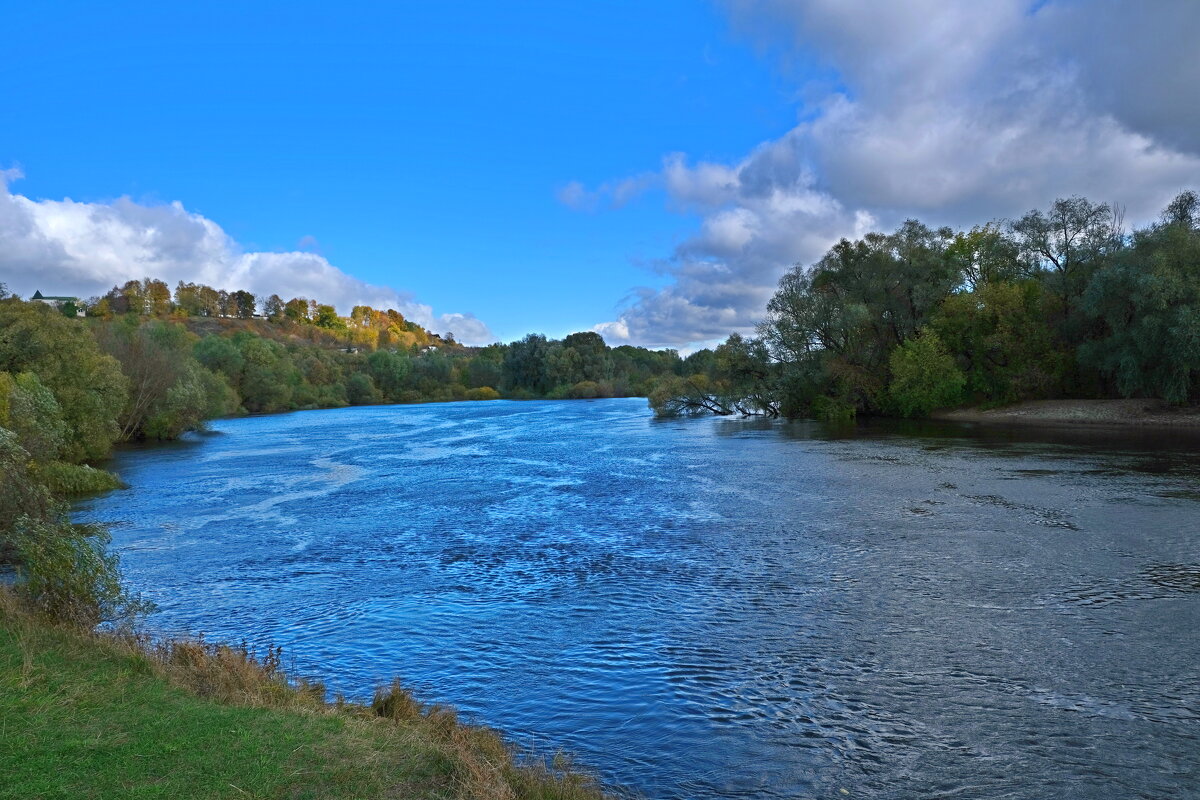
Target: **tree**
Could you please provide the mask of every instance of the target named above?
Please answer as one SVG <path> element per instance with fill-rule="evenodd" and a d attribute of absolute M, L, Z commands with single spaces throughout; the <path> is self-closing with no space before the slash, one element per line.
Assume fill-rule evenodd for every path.
<path fill-rule="evenodd" d="M 406 387 L 406 381 L 412 371 L 412 364 L 409 357 L 387 351 L 377 351 L 367 356 L 367 366 L 376 387 L 390 400 L 399 400 Z"/>
<path fill-rule="evenodd" d="M 761 340 L 746 338 L 734 333 L 712 353 L 711 373 L 699 372 L 686 377 L 671 375 L 662 377 L 652 383 L 648 396 L 650 405 L 660 417 L 703 413 L 777 416 L 781 411 L 775 385 L 777 370 L 771 362 L 766 346 Z"/>
<path fill-rule="evenodd" d="M 119 291 L 121 297 L 124 301 L 124 309 L 119 313 L 131 313 L 139 315 L 144 315 L 148 313 L 148 304 L 143 285 L 139 281 L 129 280 Z"/>
<path fill-rule="evenodd" d="M 545 395 L 554 385 L 548 370 L 547 358 L 551 350 L 551 345 L 545 336 L 540 334 L 530 334 L 520 340 L 510 344 L 502 365 L 504 389 L 507 393 L 526 392 L 538 395 Z"/>
<path fill-rule="evenodd" d="M 256 297 L 251 293 L 244 290 L 238 290 L 231 295 L 231 301 L 234 313 L 238 318 L 247 319 L 253 317 L 256 309 Z"/>
<path fill-rule="evenodd" d="M 1117 253 L 1111 263 L 1097 271 L 1081 298 L 1084 314 L 1101 325 L 1101 335 L 1080 347 L 1080 359 L 1113 381 L 1121 396 L 1155 396 L 1177 404 L 1200 397 L 1200 220 L 1195 213 L 1199 204 L 1193 192 L 1184 192 L 1171 203 L 1159 224 L 1134 234 L 1132 246 Z"/>
<path fill-rule="evenodd" d="M 166 316 L 172 310 L 171 293 L 169 288 L 165 282 L 146 277 L 142 284 L 142 291 L 144 307 L 144 314 L 154 316 Z"/>
<path fill-rule="evenodd" d="M 768 316 L 758 330 L 772 358 L 782 365 L 780 374 L 781 408 L 797 414 L 819 397 L 834 397 L 860 410 L 879 411 L 884 400 L 889 353 L 924 326 L 943 300 L 963 282 L 961 268 L 948 250 L 955 235 L 948 229 L 933 230 L 911 219 L 890 235 L 871 233 L 856 241 L 840 240 L 811 270 L 798 265 L 782 277 L 779 288 L 768 304 Z"/>
<path fill-rule="evenodd" d="M 127 382 L 115 360 L 101 353 L 83 321 L 64 317 L 52 308 L 43 304 L 7 300 L 0 303 L 0 370 L 14 374 L 29 372 L 36 374 L 40 382 L 51 391 L 62 413 L 68 432 L 61 454 L 62 459 L 74 463 L 106 457 L 119 432 L 116 420 L 126 401 Z"/>
<path fill-rule="evenodd" d="M 1048 274 L 1051 287 L 1063 300 L 1065 313 L 1069 316 L 1091 273 L 1099 266 L 1104 256 L 1122 246 L 1122 217 L 1106 204 L 1096 204 L 1077 196 L 1056 200 L 1048 211 L 1032 210 L 1010 226 L 1022 253 L 1033 267 Z"/>
<path fill-rule="evenodd" d="M 264 301 L 263 308 L 263 315 L 273 322 L 279 322 L 284 316 L 284 304 L 281 298 L 278 294 L 272 294 Z"/>
<path fill-rule="evenodd" d="M 379 402 L 379 393 L 371 377 L 363 373 L 354 373 L 347 382 L 346 391 L 348 401 L 353 405 L 365 405 Z"/>
<path fill-rule="evenodd" d="M 981 402 L 1002 404 L 1057 395 L 1062 391 L 1070 363 L 1069 348 L 1064 348 L 1054 335 L 1050 323 L 1052 309 L 1041 283 L 1030 278 L 1017 282 L 989 282 L 970 292 L 957 293 L 947 298 L 929 324 L 952 355 L 967 379 L 965 390 Z"/>
<path fill-rule="evenodd" d="M 301 375 L 285 348 L 277 342 L 264 339 L 248 331 L 240 331 L 230 340 L 240 353 L 241 371 L 231 382 L 248 411 L 277 411 L 292 408 L 295 389 L 301 382 Z"/>
<path fill-rule="evenodd" d="M 724 403 L 720 394 L 713 389 L 711 380 L 705 374 L 695 374 L 688 377 L 669 375 L 660 377 L 652 384 L 648 397 L 648 403 L 658 417 L 670 417 L 711 413 L 716 415 L 725 416 L 733 414 L 735 409 Z"/>
<path fill-rule="evenodd" d="M 968 289 L 973 291 L 994 283 L 1015 281 L 1027 275 L 1027 264 L 1021 260 L 1019 244 L 996 223 L 989 223 L 983 226 L 975 226 L 969 232 L 956 234 L 952 242 L 948 245 L 946 255 L 961 277 L 962 284 Z"/>
<path fill-rule="evenodd" d="M 25 372 L 14 375 L 7 372 L 0 372 L 0 427 L 7 429 L 15 434 L 18 444 L 37 461 L 44 463 L 56 460 L 63 448 L 69 434 L 61 409 L 53 394 L 39 379 L 35 373 Z"/>
<path fill-rule="evenodd" d="M 228 384 L 204 368 L 193 356 L 193 336 L 178 324 L 156 320 L 140 324 L 131 319 L 104 326 L 97 331 L 97 338 L 104 350 L 117 359 L 129 381 L 128 399 L 119 417 L 120 438 L 127 441 L 146 438 L 173 439 L 185 431 L 197 428 L 207 419 L 232 411 L 236 406 Z"/>
<path fill-rule="evenodd" d="M 505 349 L 500 345 L 490 345 L 477 353 L 468 363 L 464 375 L 467 387 L 472 389 L 477 388 L 495 388 L 501 385 L 503 372 L 502 367 Z"/>
<path fill-rule="evenodd" d="M 721 399 L 721 405 L 735 410 L 745 416 L 760 414 L 778 416 L 780 409 L 775 384 L 776 371 L 764 342 L 757 339 L 747 339 L 735 333 L 717 348 L 714 354 L 714 374 L 717 380 L 714 388 Z"/>
<path fill-rule="evenodd" d="M 312 320 L 317 327 L 333 330 L 346 330 L 347 328 L 345 321 L 337 315 L 335 308 L 330 305 L 318 305 Z"/>
<path fill-rule="evenodd" d="M 613 366 L 609 348 L 602 337 L 596 332 L 586 331 L 573 333 L 565 337 L 562 343 L 564 349 L 574 351 L 578 356 L 576 369 L 578 370 L 576 381 L 584 381 L 601 382 L 609 380 L 613 377 Z"/>
<path fill-rule="evenodd" d="M 310 321 L 309 310 L 309 301 L 305 298 L 293 298 L 284 305 L 284 313 L 287 319 L 294 322 L 301 323 Z"/>
<path fill-rule="evenodd" d="M 888 389 L 890 397 L 900 414 L 907 417 L 924 416 L 937 409 L 953 405 L 960 401 L 965 383 L 965 378 L 935 332 L 926 328 L 892 352 L 889 360 L 892 376 Z"/>

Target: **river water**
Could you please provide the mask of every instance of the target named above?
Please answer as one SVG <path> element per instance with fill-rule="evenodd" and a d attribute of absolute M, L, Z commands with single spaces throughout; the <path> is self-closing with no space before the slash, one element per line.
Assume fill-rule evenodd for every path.
<path fill-rule="evenodd" d="M 641 399 L 371 407 L 225 420 L 182 443 L 121 452 L 113 466 L 131 488 L 81 502 L 76 516 L 110 523 L 129 581 L 160 606 L 148 623 L 159 630 L 203 632 L 209 639 L 282 645 L 294 669 L 356 699 L 397 675 L 425 701 L 445 702 L 543 752 L 561 747 L 608 781 L 648 798 L 942 797 L 949 798 L 1200 798 L 1200 449 L 1180 438 L 1107 440 L 1099 433 L 980 435 L 964 428 L 862 426 L 833 432 L 816 424 L 706 418 L 656 422 Z"/>

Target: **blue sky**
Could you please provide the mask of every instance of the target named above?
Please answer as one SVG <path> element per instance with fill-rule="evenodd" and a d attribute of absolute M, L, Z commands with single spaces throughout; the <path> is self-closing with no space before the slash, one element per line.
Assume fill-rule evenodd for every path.
<path fill-rule="evenodd" d="M 0 97 L 8 121 L 0 132 L 0 167 L 19 166 L 25 177 L 10 187 L 29 197 L 102 202 L 124 195 L 146 204 L 176 201 L 216 222 L 247 249 L 284 250 L 314 246 L 336 266 L 364 280 L 409 291 L 435 308 L 471 311 L 504 340 L 537 330 L 560 335 L 613 317 L 617 304 L 636 285 L 660 285 L 666 278 L 636 265 L 668 251 L 685 228 L 657 197 L 642 197 L 619 213 L 578 213 L 556 200 L 556 192 L 569 181 L 596 183 L 632 171 L 656 169 L 665 153 L 681 150 L 715 159 L 732 158 L 792 126 L 795 112 L 781 83 L 745 43 L 732 40 L 725 16 L 711 5 L 685 2 L 364 3 L 174 4 L 7 3 Z"/>
<path fill-rule="evenodd" d="M 1141 4 L 1063 0 L 789 0 L 389 3 L 81 3 L 0 1 L 0 279 L 17 292 L 91 293 L 144 274 L 332 300 L 346 313 L 354 301 L 395 306 L 423 324 L 477 341 L 596 328 L 612 343 L 689 347 L 753 329 L 780 275 L 795 262 L 814 262 L 837 238 L 893 226 L 908 216 L 958 226 L 1011 216 L 1073 193 L 1122 203 L 1132 223 L 1150 218 L 1179 190 L 1200 185 L 1200 104 L 1184 102 L 1200 83 L 1200 5 L 1188 0 Z"/>

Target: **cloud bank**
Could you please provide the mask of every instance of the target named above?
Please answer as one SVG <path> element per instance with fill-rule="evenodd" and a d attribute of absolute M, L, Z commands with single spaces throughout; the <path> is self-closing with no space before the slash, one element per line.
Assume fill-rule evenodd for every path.
<path fill-rule="evenodd" d="M 481 344 L 494 341 L 486 323 L 467 313 L 435 314 L 430 306 L 418 302 L 409 294 L 367 283 L 341 271 L 316 252 L 246 252 L 212 220 L 186 210 L 182 204 L 144 205 L 123 197 L 110 203 L 83 203 L 70 200 L 35 200 L 9 191 L 8 182 L 22 176 L 15 170 L 0 171 L 0 279 L 12 291 L 27 296 L 39 289 L 48 294 L 98 295 L 127 280 L 148 277 L 161 278 L 173 287 L 177 281 L 197 282 L 228 290 L 245 289 L 259 295 L 303 296 L 332 304 L 344 315 L 358 304 L 399 310 L 406 318 L 441 334 L 451 330 L 459 342 Z"/>
<path fill-rule="evenodd" d="M 669 155 L 655 176 L 611 181 L 593 190 L 575 183 L 559 197 L 569 205 L 587 209 L 653 186 L 663 188 L 673 209 L 701 216 L 700 227 L 659 264 L 675 278 L 665 289 L 637 291 L 617 319 L 595 326 L 610 342 L 677 346 L 752 330 L 782 273 L 795 262 L 812 263 L 838 238 L 894 226 L 911 215 L 934 224 L 966 225 L 1018 215 L 1074 193 L 1124 206 L 1130 223 L 1152 219 L 1180 189 L 1200 186 L 1200 104 L 1193 102 L 1200 75 L 1200 7 L 1192 0 L 1161 0 L 1151 3 L 1002 0 L 986 3 L 955 0 L 732 0 L 724 4 L 735 29 L 788 70 L 791 62 L 818 63 L 838 80 L 800 84 L 802 121 L 779 139 L 764 143 L 735 164 L 689 163 L 683 155 Z"/>

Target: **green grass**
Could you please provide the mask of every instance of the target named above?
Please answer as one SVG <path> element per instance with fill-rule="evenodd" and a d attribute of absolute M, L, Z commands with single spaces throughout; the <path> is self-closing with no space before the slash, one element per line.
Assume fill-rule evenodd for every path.
<path fill-rule="evenodd" d="M 373 707 L 327 705 L 313 693 L 289 689 L 271 669 L 232 650 L 191 645 L 154 649 L 46 624 L 14 609 L 12 601 L 0 600 L 0 798 L 81 800 L 163 798 L 601 798 L 593 783 L 580 776 L 514 765 L 509 748 L 490 730 L 458 724 L 451 711 L 423 708 L 402 691 L 382 694 Z"/>

